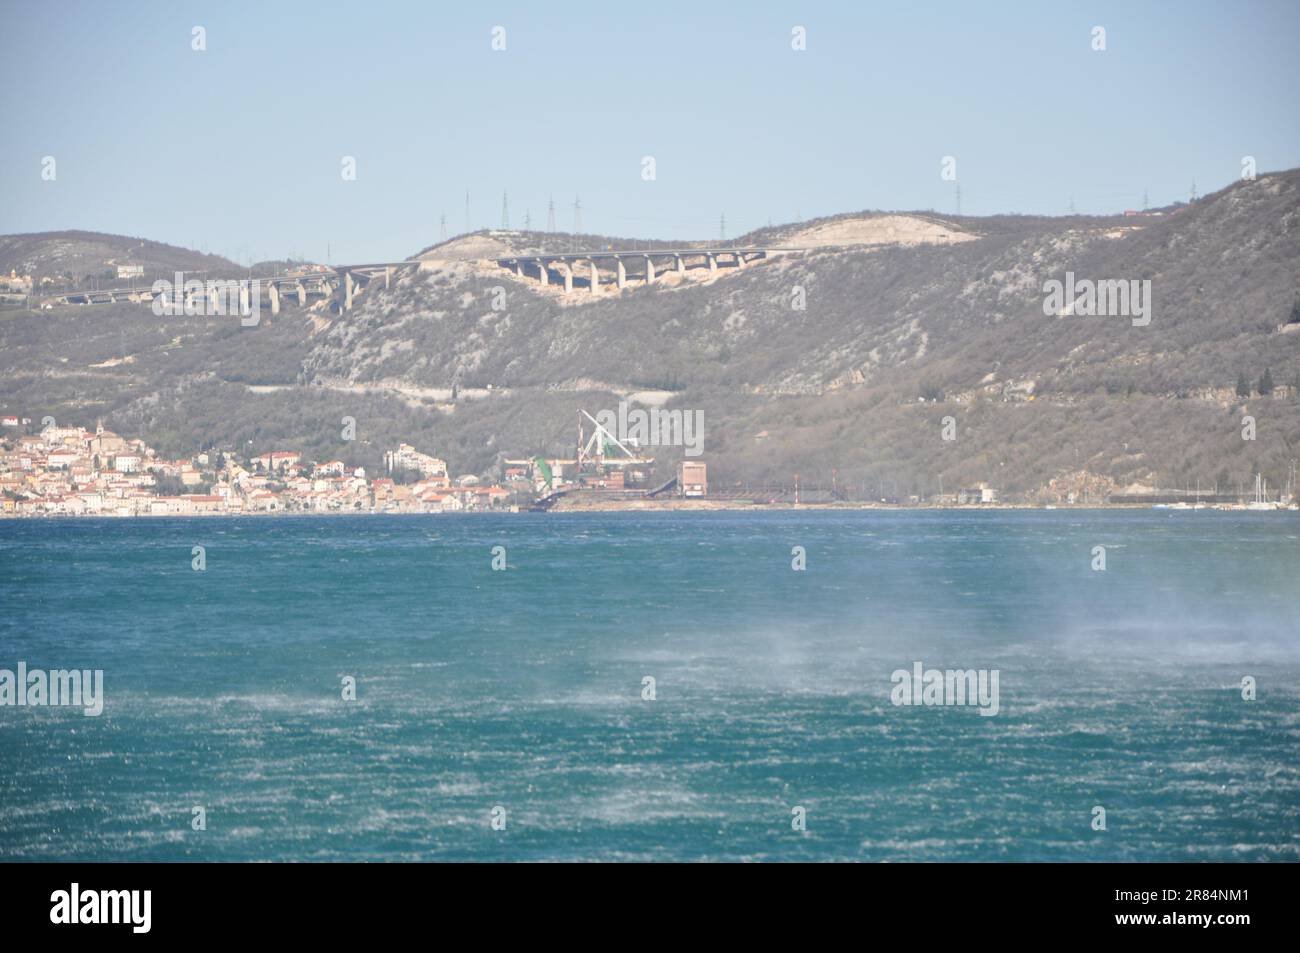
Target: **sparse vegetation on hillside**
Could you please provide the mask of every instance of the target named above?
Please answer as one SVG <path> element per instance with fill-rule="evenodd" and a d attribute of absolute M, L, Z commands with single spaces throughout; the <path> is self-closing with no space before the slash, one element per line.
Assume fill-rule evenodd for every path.
<path fill-rule="evenodd" d="M 1281 486 L 1300 440 L 1300 334 L 1279 329 L 1278 315 L 1296 315 L 1300 253 L 1300 172 L 1239 183 L 1194 205 L 1117 233 L 1111 220 L 1026 218 L 958 221 L 983 237 L 960 244 L 817 252 L 767 262 L 707 284 L 643 288 L 567 306 L 506 272 L 457 263 L 370 288 L 346 314 L 290 306 L 252 330 L 219 318 L 156 318 L 135 304 L 16 314 L 0 322 L 0 410 L 81 420 L 104 415 L 112 427 L 172 452 L 213 444 L 262 451 L 286 447 L 376 467 L 382 448 L 404 439 L 448 459 L 457 472 L 483 472 L 503 458 L 572 451 L 574 411 L 615 407 L 621 393 L 672 391 L 671 406 L 703 410 L 711 481 L 789 482 L 797 471 L 806 483 L 894 484 L 910 493 L 988 481 L 1008 494 L 1040 492 L 1069 473 L 1112 486 L 1250 481 L 1256 471 Z M 1069 271 L 1081 279 L 1152 280 L 1153 320 L 1144 328 L 1123 317 L 1046 316 L 1043 282 Z M 1262 398 L 1249 409 L 1260 421 L 1260 440 L 1241 441 L 1239 408 L 1256 390 Z M 358 440 L 339 438 L 341 417 L 357 418 Z M 940 440 L 941 419 L 956 419 L 956 440 Z M 508 291 L 503 311 L 490 306 L 497 285 Z M 804 289 L 806 309 L 791 307 L 794 286 Z M 657 453 L 666 468 L 679 451 Z"/>
<path fill-rule="evenodd" d="M 0 236 L 0 273 L 7 274 L 12 271 L 33 277 L 39 295 L 41 279 L 48 277 L 54 283 L 48 288 L 61 289 L 86 288 L 98 283 L 99 287 L 127 286 L 130 279 L 117 279 L 117 265 L 138 265 L 144 269 L 143 275 L 134 279 L 138 287 L 157 277 L 171 278 L 178 271 L 224 275 L 243 274 L 242 268 L 225 258 L 146 239 L 84 231 L 61 231 Z"/>

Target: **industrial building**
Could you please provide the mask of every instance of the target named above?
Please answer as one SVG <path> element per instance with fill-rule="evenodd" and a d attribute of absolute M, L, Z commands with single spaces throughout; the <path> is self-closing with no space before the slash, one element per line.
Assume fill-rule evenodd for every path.
<path fill-rule="evenodd" d="M 678 464 L 677 473 L 677 494 L 684 497 L 703 497 L 708 495 L 707 474 L 707 468 L 704 462 L 684 460 Z"/>

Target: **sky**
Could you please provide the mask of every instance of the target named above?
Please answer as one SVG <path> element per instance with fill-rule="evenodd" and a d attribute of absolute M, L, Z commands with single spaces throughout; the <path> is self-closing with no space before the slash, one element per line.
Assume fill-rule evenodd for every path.
<path fill-rule="evenodd" d="M 511 226 L 545 230 L 552 196 L 559 231 L 572 230 L 577 199 L 585 232 L 636 238 L 715 239 L 763 226 L 864 209 L 957 211 L 967 214 L 1099 214 L 1166 204 L 1223 188 L 1241 176 L 1243 156 L 1253 156 L 1260 172 L 1300 166 L 1300 1 L 1055 2 L 621 3 L 261 2 L 6 2 L 0 4 L 0 79 L 5 112 L 0 140 L 0 234 L 79 228 L 164 241 L 248 262 L 289 256 L 336 263 L 401 259 L 441 239 L 465 231 L 468 193 L 471 228 L 500 227 L 504 192 Z M 955 181 L 943 178 L 945 156 L 955 158 Z M 345 178 L 345 156 L 355 161 L 355 178 Z M 206 49 L 193 49 L 198 26 Z"/>

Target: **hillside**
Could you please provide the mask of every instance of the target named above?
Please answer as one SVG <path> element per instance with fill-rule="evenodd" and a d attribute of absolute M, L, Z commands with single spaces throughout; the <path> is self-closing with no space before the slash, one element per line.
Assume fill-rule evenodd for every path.
<path fill-rule="evenodd" d="M 713 246 L 762 247 L 783 246 L 805 248 L 868 246 L 905 246 L 951 243 L 977 239 L 979 235 L 963 226 L 930 213 L 856 212 L 798 223 L 766 228 L 724 240 L 646 240 L 597 235 L 501 229 L 462 235 L 423 249 L 412 257 L 433 261 L 461 261 L 518 255 L 535 255 L 547 252 L 560 254 L 575 251 L 632 251 L 662 249 L 707 248 Z"/>
<path fill-rule="evenodd" d="M 149 240 L 85 231 L 61 231 L 0 236 L 0 273 L 30 274 L 38 284 L 42 276 L 52 278 L 58 287 L 76 287 L 96 278 L 101 282 L 115 282 L 117 265 L 138 265 L 144 267 L 145 278 L 170 277 L 177 271 L 235 274 L 241 271 L 236 264 L 224 258 Z"/>
<path fill-rule="evenodd" d="M 644 248 L 691 244 L 515 232 L 478 233 L 425 249 L 426 269 L 360 295 L 352 311 L 293 307 L 249 330 L 222 318 L 160 318 L 127 304 L 0 316 L 0 411 L 89 422 L 96 417 L 171 452 L 213 444 L 262 450 L 283 447 L 375 465 L 382 447 L 406 439 L 451 460 L 457 472 L 488 471 L 503 457 L 572 450 L 575 410 L 613 408 L 621 395 L 702 411 L 712 480 L 831 483 L 907 495 L 987 481 L 1007 494 L 1046 498 L 1069 489 L 1250 483 L 1257 470 L 1281 487 L 1300 448 L 1300 324 L 1286 325 L 1300 289 L 1300 172 L 1289 171 L 1234 185 L 1185 208 L 1138 218 L 939 217 L 924 213 L 861 213 L 764 229 L 735 243 L 771 245 L 800 236 L 817 249 L 694 281 L 565 300 L 478 258 L 539 248 Z M 1070 272 L 1089 279 L 1151 279 L 1151 323 L 1136 327 L 1127 317 L 1044 316 L 1043 281 Z M 1255 382 L 1267 368 L 1279 386 L 1271 396 L 1239 400 L 1232 390 L 1241 375 Z M 1241 440 L 1241 415 L 1247 411 L 1258 420 L 1258 440 Z M 339 440 L 341 417 L 357 418 L 358 441 Z M 955 420 L 956 440 L 940 439 L 947 416 Z M 505 309 L 492 309 L 496 288 L 505 290 Z M 659 451 L 665 469 L 677 454 Z M 807 307 L 792 306 L 802 288 Z"/>

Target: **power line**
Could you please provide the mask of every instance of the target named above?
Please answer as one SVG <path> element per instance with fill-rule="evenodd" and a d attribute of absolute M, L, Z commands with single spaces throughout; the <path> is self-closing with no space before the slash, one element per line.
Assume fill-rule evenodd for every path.
<path fill-rule="evenodd" d="M 508 199 L 508 193 L 503 191 L 501 226 L 502 230 L 508 230 L 510 227 L 509 222 Z"/>

